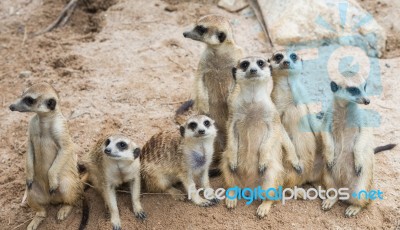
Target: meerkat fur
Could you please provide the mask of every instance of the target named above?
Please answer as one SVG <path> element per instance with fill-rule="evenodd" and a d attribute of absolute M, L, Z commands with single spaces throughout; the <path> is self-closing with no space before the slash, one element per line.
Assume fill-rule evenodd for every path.
<path fill-rule="evenodd" d="M 219 201 L 214 197 L 208 200 L 200 197 L 198 193 L 192 192 L 196 186 L 196 181 L 200 181 L 200 186 L 205 189 L 211 188 L 209 180 L 208 172 L 212 159 L 214 151 L 213 147 L 217 131 L 213 120 L 205 115 L 194 115 L 187 120 L 185 124 L 180 127 L 180 131 L 164 131 L 153 136 L 143 147 L 142 162 L 142 176 L 147 191 L 152 192 L 166 192 L 172 195 L 173 199 L 180 200 L 185 199 L 185 195 L 177 188 L 173 186 L 181 181 L 184 188 L 189 194 L 192 201 L 199 206 L 211 206 Z"/>
<path fill-rule="evenodd" d="M 46 83 L 39 83 L 33 85 L 26 90 L 18 100 L 9 107 L 11 111 L 26 112 L 32 112 L 36 113 L 29 122 L 28 134 L 29 134 L 25 168 L 26 172 L 27 204 L 37 213 L 26 229 L 37 229 L 40 224 L 47 216 L 46 206 L 49 204 L 63 204 L 57 214 L 57 220 L 64 220 L 70 213 L 74 205 L 79 201 L 83 191 L 83 187 L 80 181 L 77 166 L 77 157 L 74 151 L 74 144 L 69 132 L 67 123 L 61 112 L 58 94 L 52 86 Z"/>
<path fill-rule="evenodd" d="M 112 226 L 114 230 L 122 229 L 117 205 L 116 188 L 124 183 L 129 183 L 131 195 L 133 211 L 137 219 L 144 220 L 147 216 L 141 205 L 140 198 L 141 187 L 140 172 L 140 159 L 141 151 L 137 144 L 136 144 L 123 134 L 111 134 L 100 138 L 92 150 L 83 158 L 83 163 L 87 171 L 88 179 L 93 186 L 101 195 L 104 200 L 106 207 L 110 213 Z"/>

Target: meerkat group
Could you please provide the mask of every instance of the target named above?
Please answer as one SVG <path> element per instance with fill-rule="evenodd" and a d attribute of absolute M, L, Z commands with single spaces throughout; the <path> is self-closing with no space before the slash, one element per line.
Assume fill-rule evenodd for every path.
<path fill-rule="evenodd" d="M 233 31 L 228 19 L 218 15 L 208 15 L 198 19 L 193 30 L 183 33 L 183 37 L 206 43 L 206 48 L 202 55 L 195 80 L 194 113 L 180 122 L 180 128 L 159 133 L 151 137 L 141 148 L 124 134 L 111 134 L 100 138 L 92 150 L 85 155 L 81 161 L 86 173 L 80 176 L 78 172 L 77 157 L 67 123 L 61 112 L 58 94 L 52 86 L 46 83 L 38 83 L 28 88 L 17 101 L 8 107 L 13 111 L 36 113 L 28 125 L 28 149 L 26 157 L 26 192 L 28 205 L 37 213 L 26 229 L 36 229 L 47 215 L 46 204 L 62 204 L 56 218 L 64 220 L 83 197 L 83 183 L 90 182 L 103 198 L 106 209 L 110 212 L 113 229 L 122 229 L 117 203 L 116 188 L 123 183 L 129 183 L 134 215 L 143 221 L 147 216 L 140 202 L 141 183 L 147 192 L 166 192 L 178 201 L 187 198 L 178 185 L 183 184 L 184 190 L 195 204 L 204 207 L 215 205 L 219 200 L 215 197 L 205 199 L 191 189 L 199 187 L 206 189 L 211 188 L 208 171 L 213 162 L 221 170 L 227 188 L 237 186 L 271 188 L 300 186 L 309 183 L 330 188 L 349 187 L 350 193 L 362 190 L 370 190 L 373 186 L 374 153 L 393 148 L 395 144 L 373 149 L 372 129 L 363 126 L 368 118 L 361 113 L 356 104 L 369 104 L 365 90 L 365 81 L 361 86 L 347 82 L 331 82 L 331 90 L 334 96 L 333 106 L 323 114 L 321 130 L 315 130 L 307 117 L 311 112 L 301 99 L 306 97 L 306 86 L 300 80 L 303 66 L 301 57 L 295 52 L 285 50 L 274 52 L 270 58 L 251 56 L 245 57 L 241 48 L 236 45 L 233 38 Z M 370 203 L 367 199 L 361 200 L 350 198 L 345 213 L 347 217 L 353 216 Z M 265 199 L 257 209 L 257 216 L 262 217 L 267 215 L 274 201 Z M 338 199 L 325 199 L 322 203 L 322 210 L 329 210 Z M 230 209 L 237 207 L 237 199 L 225 199 L 226 206 Z M 80 229 L 84 228 L 86 223 L 81 223 Z M 183 107 L 193 105 L 186 102 Z M 188 108 L 180 108 L 181 113 Z"/>

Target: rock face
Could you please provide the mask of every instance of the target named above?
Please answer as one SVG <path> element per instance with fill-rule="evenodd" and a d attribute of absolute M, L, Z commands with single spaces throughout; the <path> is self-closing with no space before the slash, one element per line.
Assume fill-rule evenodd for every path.
<path fill-rule="evenodd" d="M 381 57 L 385 50 L 386 38 L 386 34 L 384 30 L 375 20 L 372 15 L 368 14 L 355 0 L 342 1 L 300 0 L 273 1 L 269 0 L 257 0 L 259 4 L 268 28 L 273 44 L 285 46 L 301 43 L 305 43 L 310 45 L 328 45 L 334 43 L 342 45 L 348 45 L 360 47 L 365 50 L 369 57 Z"/>

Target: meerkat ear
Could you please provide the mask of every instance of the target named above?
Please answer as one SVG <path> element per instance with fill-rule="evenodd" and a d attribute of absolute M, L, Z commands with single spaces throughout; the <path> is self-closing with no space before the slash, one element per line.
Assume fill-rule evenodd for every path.
<path fill-rule="evenodd" d="M 226 34 L 223 32 L 219 32 L 218 34 L 218 38 L 221 44 L 222 43 L 224 42 L 226 38 Z"/>
<path fill-rule="evenodd" d="M 332 92 L 336 92 L 339 88 L 339 86 L 333 81 L 332 80 L 330 84 Z"/>
<path fill-rule="evenodd" d="M 53 98 L 50 99 L 46 102 L 48 109 L 53 110 L 55 109 L 57 103 L 55 99 Z"/>
<path fill-rule="evenodd" d="M 180 126 L 180 133 L 183 138 L 185 134 L 185 127 L 184 126 Z"/>
<path fill-rule="evenodd" d="M 238 68 L 234 67 L 232 69 L 232 75 L 234 80 L 236 81 L 236 73 L 237 69 Z"/>
<path fill-rule="evenodd" d="M 139 157 L 141 152 L 140 148 L 135 148 L 133 152 L 133 154 L 135 159 Z"/>

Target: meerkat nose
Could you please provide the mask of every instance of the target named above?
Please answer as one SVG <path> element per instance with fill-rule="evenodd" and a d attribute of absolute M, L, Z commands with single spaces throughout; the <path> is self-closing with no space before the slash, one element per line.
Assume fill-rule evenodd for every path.
<path fill-rule="evenodd" d="M 201 134 L 205 134 L 205 130 L 199 130 L 198 133 Z"/>
<path fill-rule="evenodd" d="M 254 68 L 250 69 L 250 73 L 253 74 L 257 72 L 257 69 L 252 69 Z"/>
<path fill-rule="evenodd" d="M 370 102 L 370 100 L 366 98 L 363 99 L 365 105 L 368 105 Z"/>
<path fill-rule="evenodd" d="M 111 153 L 111 149 L 107 148 L 103 151 L 107 154 L 110 154 Z"/>
<path fill-rule="evenodd" d="M 9 108 L 11 111 L 15 111 L 15 106 L 13 104 L 9 106 Z"/>
<path fill-rule="evenodd" d="M 288 61 L 284 61 L 283 64 L 285 66 L 290 66 L 290 62 Z"/>
<path fill-rule="evenodd" d="M 188 32 L 184 32 L 183 35 L 185 38 L 188 36 Z"/>

